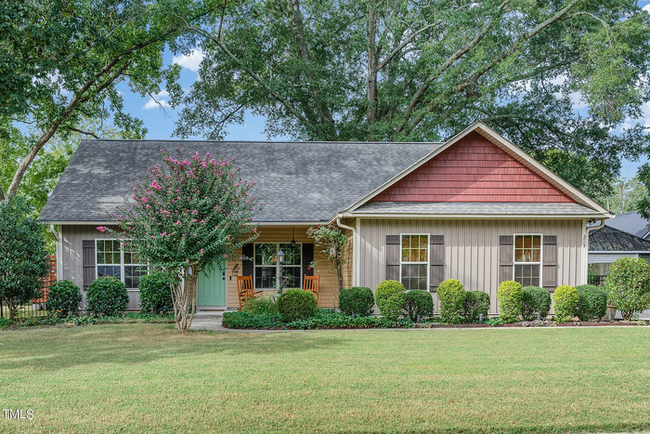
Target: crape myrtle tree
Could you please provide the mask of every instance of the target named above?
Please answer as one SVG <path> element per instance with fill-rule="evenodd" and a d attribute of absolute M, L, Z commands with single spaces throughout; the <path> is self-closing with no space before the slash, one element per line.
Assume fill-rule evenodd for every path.
<path fill-rule="evenodd" d="M 11 196 L 5 201 L 0 203 L 0 297 L 3 305 L 9 309 L 9 318 L 13 319 L 16 312 L 20 306 L 39 296 L 39 291 L 49 272 L 49 263 L 43 235 L 42 224 L 30 215 L 32 211 L 23 197 Z"/>
<path fill-rule="evenodd" d="M 620 170 L 620 158 L 634 158 L 646 147 L 647 133 L 636 120 L 642 116 L 641 106 L 648 100 L 648 56 L 650 52 L 650 15 L 639 7 L 636 0 L 467 1 L 289 0 L 225 2 L 223 24 L 210 30 L 191 26 L 203 39 L 204 58 L 196 81 L 186 99 L 176 134 L 181 136 L 202 135 L 213 139 L 222 137 L 228 124 L 243 123 L 246 110 L 266 116 L 266 133 L 305 140 L 358 141 L 442 141 L 478 119 L 485 122 L 577 187 L 596 198 L 611 193 L 611 182 Z M 624 122 L 633 126 L 620 133 Z"/>
<path fill-rule="evenodd" d="M 175 157 L 161 151 L 163 164 L 150 169 L 149 179 L 136 185 L 131 199 L 118 209 L 118 214 L 111 216 L 119 228 L 115 230 L 99 226 L 100 231 L 112 233 L 123 240 L 123 247 L 132 250 L 148 261 L 151 267 L 165 271 L 172 281 L 171 290 L 176 324 L 179 331 L 187 331 L 191 324 L 196 307 L 198 276 L 210 264 L 232 258 L 237 249 L 257 238 L 257 229 L 251 222 L 260 208 L 259 199 L 249 193 L 253 184 L 239 178 L 240 169 L 233 166 L 234 160 L 224 160 L 207 154 L 203 157 L 197 152 L 189 158 Z"/>

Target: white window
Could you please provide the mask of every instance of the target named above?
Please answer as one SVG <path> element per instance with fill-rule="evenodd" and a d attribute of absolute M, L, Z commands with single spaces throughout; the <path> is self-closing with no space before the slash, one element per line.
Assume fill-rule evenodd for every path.
<path fill-rule="evenodd" d="M 522 234 L 514 236 L 514 280 L 524 286 L 541 286 L 541 269 L 542 247 L 542 235 L 536 234 Z"/>
<path fill-rule="evenodd" d="M 120 279 L 125 283 L 127 290 L 136 291 L 139 284 L 140 277 L 147 274 L 147 266 L 136 254 L 124 250 L 121 246 L 121 241 L 112 239 L 98 239 L 96 242 L 96 277 L 114 277 Z"/>
<path fill-rule="evenodd" d="M 407 290 L 428 290 L 429 264 L 429 234 L 402 234 L 400 246 L 400 280 Z"/>
<path fill-rule="evenodd" d="M 256 243 L 254 254 L 254 284 L 256 289 L 274 289 L 279 288 L 279 265 L 277 261 L 277 254 L 280 250 L 286 255 L 282 267 L 282 275 L 284 279 L 283 285 L 283 289 L 298 288 L 302 288 L 302 261 L 301 257 L 302 247 L 301 243 L 296 243 L 295 248 L 289 243 Z"/>

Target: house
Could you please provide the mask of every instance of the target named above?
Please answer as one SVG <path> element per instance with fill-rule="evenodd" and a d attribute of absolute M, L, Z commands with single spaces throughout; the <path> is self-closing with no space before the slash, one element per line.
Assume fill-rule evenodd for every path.
<path fill-rule="evenodd" d="M 627 232 L 617 229 L 609 224 L 590 233 L 589 240 L 588 266 L 589 274 L 589 283 L 601 285 L 609 271 L 611 264 L 621 257 L 627 257 L 642 258 L 650 263 L 650 240 L 645 239 Z"/>
<path fill-rule="evenodd" d="M 278 270 L 274 255 L 278 251 L 290 252 L 293 259 L 285 265 L 297 288 L 302 284 L 302 276 L 315 272 L 307 266 L 314 260 L 321 275 L 320 306 L 332 307 L 337 286 L 334 272 L 305 233 L 309 226 L 334 222 L 350 236 L 345 251 L 344 286 L 367 286 L 374 290 L 385 278 L 399 280 L 410 290 L 425 290 L 434 293 L 443 279 L 458 278 L 468 290 L 483 290 L 491 296 L 490 313 L 498 313 L 496 293 L 500 282 L 513 279 L 525 285 L 539 285 L 551 291 L 561 284 L 576 285 L 587 282 L 588 225 L 609 218 L 610 213 L 479 121 L 444 143 L 132 141 L 91 140 L 82 142 L 39 217 L 60 229 L 57 244 L 57 278 L 72 280 L 85 290 L 96 277 L 110 275 L 123 279 L 130 291 L 130 308 L 138 309 L 137 282 L 146 264 L 133 263 L 133 257 L 122 252 L 117 241 L 105 238 L 95 227 L 108 224 L 107 214 L 123 203 L 122 196 L 128 196 L 136 181 L 146 176 L 147 168 L 160 163 L 159 150 L 207 153 L 237 160 L 243 178 L 256 183 L 253 191 L 266 205 L 257 218 L 259 238 L 240 252 L 253 261 L 238 260 L 216 265 L 210 275 L 200 275 L 198 309 L 237 308 L 236 275 L 252 275 L 257 289 L 274 289 Z"/>
<path fill-rule="evenodd" d="M 625 232 L 644 239 L 650 238 L 650 223 L 637 212 L 626 212 L 628 213 L 617 214 L 615 219 L 607 220 L 605 224 L 609 227 Z"/>

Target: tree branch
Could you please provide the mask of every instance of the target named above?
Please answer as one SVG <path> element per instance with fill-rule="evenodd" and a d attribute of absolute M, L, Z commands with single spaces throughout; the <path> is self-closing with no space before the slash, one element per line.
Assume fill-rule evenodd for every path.
<path fill-rule="evenodd" d="M 66 119 L 70 116 L 77 106 L 89 100 L 89 98 L 86 94 L 97 82 L 102 76 L 108 73 L 125 57 L 136 51 L 156 43 L 162 40 L 178 30 L 178 28 L 172 28 L 149 40 L 140 42 L 131 46 L 116 56 L 109 62 L 105 65 L 75 93 L 74 97 L 70 101 L 67 106 L 51 124 L 49 128 L 44 132 L 32 147 L 17 169 L 13 179 L 7 191 L 7 195 L 15 195 L 27 169 L 39 152 L 56 132 Z M 96 89 L 96 93 L 100 93 L 114 81 L 130 64 L 128 61 L 116 74 Z"/>
<path fill-rule="evenodd" d="M 529 32 L 525 32 L 518 36 L 515 40 L 501 55 L 497 57 L 489 64 L 473 73 L 468 80 L 456 87 L 450 94 L 459 93 L 477 82 L 479 78 L 512 55 L 520 46 L 524 42 L 530 39 L 538 34 L 546 28 L 559 20 L 571 10 L 580 0 L 572 0 L 571 3 L 546 20 L 536 26 Z M 422 115 L 418 115 L 414 120 L 409 123 L 409 129 L 411 130 L 417 126 L 422 120 Z"/>
<path fill-rule="evenodd" d="M 254 72 L 243 64 L 221 41 L 202 29 L 189 26 L 188 29 L 205 37 L 213 42 L 234 62 L 255 81 L 259 84 L 277 101 L 281 104 L 304 126 L 309 130 L 313 130 L 312 126 L 308 122 L 289 102 L 284 99 L 275 91 L 260 77 Z"/>
<path fill-rule="evenodd" d="M 96 134 L 92 132 L 86 131 L 73 127 L 69 126 L 67 126 L 65 127 L 71 131 L 77 132 L 77 133 L 90 136 L 96 139 L 100 139 L 102 138 L 96 135 Z"/>
<path fill-rule="evenodd" d="M 434 28 L 442 24 L 442 21 L 438 21 L 440 22 L 430 24 L 420 29 L 415 32 L 392 51 L 385 59 L 380 62 L 377 67 L 377 71 L 381 71 L 387 64 L 391 62 L 394 57 L 403 49 L 409 44 L 414 41 L 415 38 L 424 32 L 432 28 Z"/>
<path fill-rule="evenodd" d="M 410 102 L 405 111 L 404 118 L 404 123 L 396 130 L 398 135 L 406 128 L 407 122 L 416 106 L 420 103 L 424 95 L 432 83 L 458 60 L 478 45 L 494 26 L 496 19 L 508 4 L 510 0 L 504 0 L 499 7 L 497 12 L 471 41 L 466 45 L 460 48 L 445 61 L 425 82 L 416 92 Z"/>

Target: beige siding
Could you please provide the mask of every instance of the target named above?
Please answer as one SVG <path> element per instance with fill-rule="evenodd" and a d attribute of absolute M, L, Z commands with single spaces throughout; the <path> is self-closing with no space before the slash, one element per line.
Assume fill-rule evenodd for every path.
<path fill-rule="evenodd" d="M 335 271 L 325 257 L 320 252 L 319 246 L 314 246 L 314 260 L 316 264 L 315 274 L 321 274 L 320 285 L 319 306 L 324 307 L 334 307 L 334 297 L 338 288 L 337 280 Z M 259 236 L 255 241 L 256 243 L 267 242 L 276 242 L 289 243 L 294 235 L 292 227 L 282 226 L 274 227 L 260 226 L 258 229 Z M 237 287 L 236 278 L 232 271 L 236 263 L 241 274 L 242 265 L 240 260 L 236 261 L 228 261 L 227 268 L 227 302 L 228 308 L 238 308 Z M 305 226 L 300 227 L 295 226 L 295 238 L 296 242 L 309 243 L 313 243 L 313 239 L 307 237 L 306 230 L 309 228 Z M 344 267 L 344 282 L 352 282 L 351 271 L 351 265 L 352 261 L 350 259 L 350 268 Z M 236 256 L 241 256 L 241 251 L 238 251 Z"/>
<path fill-rule="evenodd" d="M 61 226 L 60 276 L 57 276 L 58 280 L 70 280 L 83 289 L 82 256 L 82 240 L 91 240 L 108 237 L 104 234 L 96 230 L 96 226 L 90 225 Z M 129 297 L 128 310 L 139 310 L 139 295 L 137 291 L 128 291 Z M 82 290 L 85 304 L 85 291 Z"/>
<path fill-rule="evenodd" d="M 558 285 L 566 284 L 573 285 L 581 284 L 581 260 L 582 220 L 549 221 L 545 220 L 415 220 L 362 219 L 358 229 L 360 242 L 359 250 L 360 274 L 360 284 L 374 289 L 386 277 L 385 252 L 386 235 L 398 235 L 402 233 L 426 233 L 444 236 L 445 255 L 444 262 L 444 279 L 453 278 L 460 280 L 467 290 L 480 290 L 489 293 L 491 300 L 490 313 L 498 313 L 496 294 L 498 287 L 499 258 L 498 253 L 500 235 L 511 235 L 517 233 L 538 233 L 557 236 L 558 270 Z"/>

